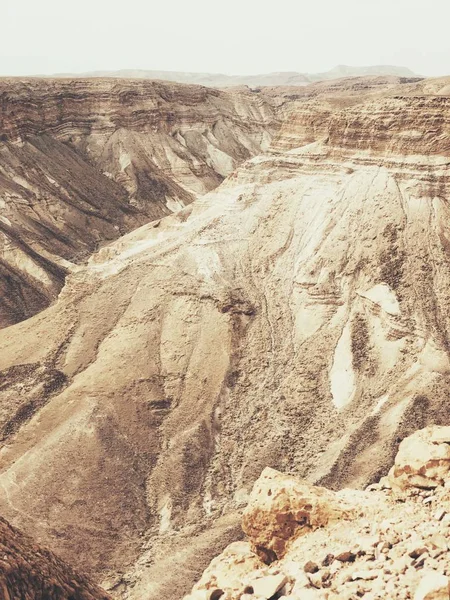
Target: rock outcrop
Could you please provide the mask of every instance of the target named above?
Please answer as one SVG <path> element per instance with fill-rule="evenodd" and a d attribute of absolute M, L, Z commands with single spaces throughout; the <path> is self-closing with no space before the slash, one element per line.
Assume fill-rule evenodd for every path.
<path fill-rule="evenodd" d="M 350 151 L 361 151 L 371 153 L 374 159 L 376 155 L 409 157 L 418 156 L 441 156 L 448 157 L 450 153 L 449 135 L 450 127 L 449 109 L 450 99 L 448 95 L 428 95 L 408 96 L 406 85 L 401 91 L 406 95 L 382 96 L 373 100 L 369 94 L 369 101 L 362 106 L 353 98 L 350 102 L 352 106 L 345 106 L 345 99 L 341 95 L 345 89 L 340 88 L 336 90 L 337 94 L 336 100 L 341 100 L 343 107 L 320 97 L 316 100 L 303 102 L 296 111 L 291 111 L 274 143 L 274 147 L 283 150 L 291 150 L 320 140 L 332 147 Z M 360 127 L 363 119 L 365 127 Z"/>
<path fill-rule="evenodd" d="M 389 473 L 389 481 L 393 489 L 400 493 L 407 492 L 412 488 L 421 488 L 426 489 L 435 488 L 443 484 L 445 480 L 449 479 L 450 469 L 450 427 L 431 427 L 419 431 L 402 441 L 394 465 Z"/>
<path fill-rule="evenodd" d="M 261 557 L 263 561 L 269 563 L 285 554 L 288 542 L 294 537 L 318 527 L 322 527 L 333 521 L 337 521 L 351 514 L 350 508 L 339 502 L 334 494 L 325 488 L 311 486 L 299 481 L 295 478 L 285 476 L 273 469 L 266 468 L 253 487 L 249 502 L 243 516 L 242 528 L 251 541 L 253 550 Z"/>
<path fill-rule="evenodd" d="M 443 81 L 422 83 L 397 97 L 334 103 L 333 115 L 319 118 L 324 99 L 299 103 L 269 151 L 243 162 L 220 186 L 174 214 L 145 225 L 101 248 L 85 265 L 70 273 L 56 303 L 32 318 L 0 331 L 0 428 L 0 513 L 50 546 L 67 561 L 105 581 L 117 597 L 179 600 L 209 561 L 229 542 L 256 479 L 267 466 L 329 489 L 363 488 L 390 471 L 399 443 L 416 429 L 432 424 L 448 425 L 450 278 L 449 157 L 445 141 L 449 109 Z M 357 519 L 346 538 L 328 550 L 345 563 L 363 526 Z M 359 509 L 361 499 L 369 526 L 376 511 L 362 492 L 347 492 L 341 498 Z M 401 527 L 418 527 L 428 507 L 415 496 L 407 500 L 422 507 L 418 513 L 403 513 L 399 503 L 395 517 L 412 519 Z M 304 557 L 319 566 L 317 578 L 325 576 L 324 549 Z M 327 528 L 319 528 L 298 539 L 318 540 Z M 386 515 L 392 514 L 388 494 L 379 490 L 378 499 L 386 498 Z M 443 499 L 429 501 L 435 513 L 447 501 Z M 444 519 L 436 522 L 435 534 L 444 535 Z M 375 108 L 387 128 L 383 129 L 372 118 Z M 368 567 L 363 560 L 356 571 L 364 574 Z M 366 584 L 350 582 L 350 589 Z"/>
<path fill-rule="evenodd" d="M 450 596 L 450 579 L 446 576 L 431 572 L 425 575 L 422 579 L 418 587 L 414 596 L 414 600 L 447 600 Z"/>
<path fill-rule="evenodd" d="M 250 544 L 255 548 L 254 532 L 250 530 L 250 543 L 242 542 L 230 544 L 219 557 L 213 560 L 185 600 L 208 600 L 215 597 L 224 600 L 266 600 L 279 598 L 297 600 L 350 600 L 360 597 L 371 599 L 404 599 L 425 600 L 450 598 L 450 546 L 448 541 L 450 521 L 449 473 L 433 491 L 424 490 L 421 481 L 409 480 L 406 486 L 411 494 L 400 504 L 389 487 L 379 484 L 364 492 L 345 490 L 335 493 L 327 491 L 330 506 L 346 502 L 352 511 L 340 512 L 332 511 L 333 522 L 321 518 L 316 528 L 297 530 L 286 523 L 284 507 L 274 500 L 270 506 L 267 501 L 268 481 L 273 498 L 286 496 L 287 481 L 290 491 L 291 505 L 302 505 L 307 492 L 311 507 L 323 504 L 324 493 L 322 489 L 291 477 L 265 472 L 255 484 L 243 520 L 243 531 L 248 530 L 248 515 L 254 515 L 258 505 L 273 513 L 264 520 L 267 527 L 266 535 L 262 534 L 263 525 L 260 521 L 257 538 L 275 539 L 272 523 L 278 523 L 284 534 L 284 551 L 269 567 L 252 552 Z M 440 439 L 446 438 L 446 428 L 429 427 L 404 440 L 398 459 L 404 462 L 405 446 L 417 443 L 417 437 Z M 415 468 L 421 461 L 423 473 L 432 475 L 433 469 L 427 456 L 415 456 Z"/>
<path fill-rule="evenodd" d="M 37 545 L 29 538 L 21 533 L 0 517 L 0 596 L 2 600 L 110 600 L 110 596 L 87 578 L 77 573 L 69 566 L 48 550 Z"/>

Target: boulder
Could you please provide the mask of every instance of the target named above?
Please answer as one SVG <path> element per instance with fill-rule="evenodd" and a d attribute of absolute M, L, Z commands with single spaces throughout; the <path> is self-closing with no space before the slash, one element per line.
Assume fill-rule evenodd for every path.
<path fill-rule="evenodd" d="M 191 595 L 186 597 L 185 600 L 203 600 L 215 600 L 214 594 L 219 595 L 219 589 L 222 593 L 220 596 L 221 600 L 238 598 L 252 587 L 252 582 L 258 578 L 269 574 L 268 569 L 255 553 L 251 552 L 250 545 L 246 542 L 234 542 L 225 548 L 221 554 L 212 560 L 199 581 L 194 587 Z"/>
<path fill-rule="evenodd" d="M 434 488 L 444 483 L 450 476 L 450 427 L 436 426 L 430 426 L 416 432 L 401 442 L 394 464 L 389 473 L 388 478 L 394 492 L 398 494 L 406 494 L 415 488 Z"/>
<path fill-rule="evenodd" d="M 414 600 L 449 600 L 450 596 L 449 591 L 449 578 L 437 572 L 429 572 L 422 577 L 414 596 Z"/>
<path fill-rule="evenodd" d="M 325 526 L 331 522 L 350 517 L 353 512 L 335 493 L 324 488 L 315 486 L 291 476 L 285 475 L 271 468 L 267 467 L 256 482 L 251 493 L 248 505 L 244 512 L 242 524 L 243 530 L 248 536 L 252 545 L 252 549 L 261 557 L 264 562 L 269 563 L 281 557 L 285 554 L 288 542 L 311 529 Z"/>

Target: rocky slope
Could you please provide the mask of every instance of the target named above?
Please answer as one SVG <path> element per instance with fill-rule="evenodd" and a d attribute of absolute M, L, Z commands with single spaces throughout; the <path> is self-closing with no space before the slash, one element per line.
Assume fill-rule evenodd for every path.
<path fill-rule="evenodd" d="M 95 253 L 86 267 L 70 274 L 56 304 L 29 320 L 0 331 L 0 420 L 0 513 L 106 584 L 117 598 L 180 599 L 213 555 L 237 535 L 240 512 L 262 470 L 268 466 L 331 488 L 363 487 L 389 471 L 400 440 L 427 423 L 447 424 L 450 363 L 448 335 L 450 278 L 448 209 L 450 150 L 447 144 L 450 100 L 443 81 L 392 96 L 350 102 L 316 100 L 300 103 L 281 129 L 271 150 L 244 163 L 217 188 L 175 214 L 139 228 Z"/>
<path fill-rule="evenodd" d="M 250 541 L 232 543 L 211 564 L 185 600 L 267 600 L 271 599 L 324 600 L 384 599 L 445 600 L 450 597 L 450 548 L 449 544 L 450 508 L 450 427 L 429 427 L 404 440 L 388 477 L 366 491 L 345 490 L 335 493 L 266 468 L 254 486 L 241 523 Z"/>
<path fill-rule="evenodd" d="M 115 238 L 153 219 L 159 218 L 183 207 L 200 195 L 214 188 L 241 162 L 265 149 L 278 126 L 278 119 L 270 102 L 245 92 L 226 93 L 204 88 L 157 82 L 84 80 L 63 81 L 6 79 L 0 82 L 0 327 L 17 322 L 36 313 L 55 299 L 64 282 L 65 275 L 102 243 Z"/>
<path fill-rule="evenodd" d="M 78 574 L 69 566 L 48 550 L 37 545 L 29 538 L 21 533 L 0 517 L 0 597 L 4 600 L 109 600 L 110 596 L 84 576 Z"/>

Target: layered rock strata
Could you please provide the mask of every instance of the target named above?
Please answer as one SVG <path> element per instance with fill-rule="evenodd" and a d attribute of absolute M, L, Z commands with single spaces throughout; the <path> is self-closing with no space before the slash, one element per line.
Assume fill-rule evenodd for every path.
<path fill-rule="evenodd" d="M 227 93 L 205 88 L 158 82 L 83 80 L 64 81 L 6 79 L 0 83 L 0 327 L 23 320 L 49 305 L 58 295 L 66 275 L 101 245 L 151 220 L 161 217 L 186 206 L 198 196 L 214 188 L 241 162 L 266 149 L 278 125 L 278 118 L 270 103 L 261 97 L 243 92 Z"/>
<path fill-rule="evenodd" d="M 18 142 L 44 133 L 70 145 L 110 177 L 126 186 L 135 204 L 152 202 L 164 206 L 169 200 L 176 201 L 176 190 L 181 194 L 180 203 L 215 187 L 242 161 L 267 148 L 279 122 L 270 103 L 260 95 L 238 90 L 229 93 L 209 88 L 157 81 L 96 79 L 92 80 L 8 79 L 0 81 L 0 129 L 3 141 Z M 181 188 L 175 186 L 162 190 L 168 174 Z"/>

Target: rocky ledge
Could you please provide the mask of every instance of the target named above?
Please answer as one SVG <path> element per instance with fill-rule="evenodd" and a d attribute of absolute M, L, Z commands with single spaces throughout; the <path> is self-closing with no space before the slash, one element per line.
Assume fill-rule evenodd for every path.
<path fill-rule="evenodd" d="M 346 489 L 335 493 L 266 467 L 255 485 L 243 517 L 242 525 L 249 541 L 232 543 L 209 566 L 186 600 L 267 600 L 271 599 L 324 600 L 354 600 L 361 598 L 372 600 L 383 598 L 425 600 L 450 598 L 450 427 L 431 426 L 419 431 L 403 441 L 389 475 L 362 491 Z"/>

